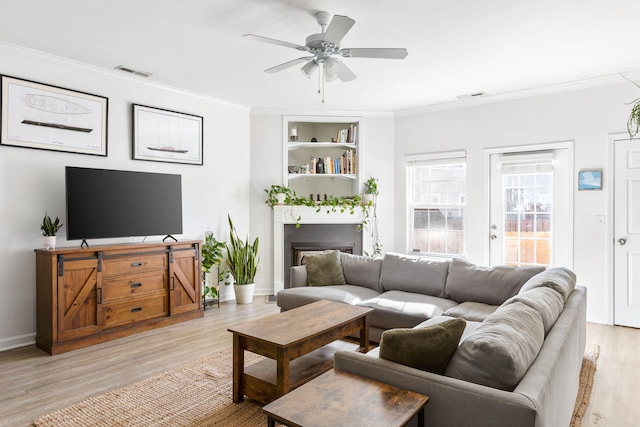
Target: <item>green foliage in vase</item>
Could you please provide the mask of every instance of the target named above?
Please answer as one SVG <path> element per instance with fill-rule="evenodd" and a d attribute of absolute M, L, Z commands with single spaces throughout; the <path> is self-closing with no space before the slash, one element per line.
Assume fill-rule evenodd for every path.
<path fill-rule="evenodd" d="M 56 236 L 57 233 L 62 226 L 58 217 L 57 216 L 54 222 L 50 217 L 46 211 L 41 227 L 41 231 L 43 236 Z"/>
<path fill-rule="evenodd" d="M 229 242 L 225 243 L 226 249 L 226 255 L 225 262 L 230 274 L 234 277 L 236 285 L 245 285 L 250 283 L 254 283 L 255 276 L 257 272 L 257 268 L 260 260 L 258 254 L 259 241 L 257 237 L 251 244 L 247 236 L 244 241 L 240 239 L 229 214 L 228 218 L 230 229 Z"/>

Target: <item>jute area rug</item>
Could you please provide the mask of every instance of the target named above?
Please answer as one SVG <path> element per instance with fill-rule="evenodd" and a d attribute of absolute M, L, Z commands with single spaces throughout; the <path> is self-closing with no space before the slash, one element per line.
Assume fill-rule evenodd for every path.
<path fill-rule="evenodd" d="M 35 420 L 34 425 L 38 427 L 53 426 L 57 427 L 94 426 L 114 427 L 119 426 L 187 426 L 191 427 L 212 426 L 247 427 L 259 426 L 264 427 L 267 423 L 267 417 L 262 411 L 262 406 L 247 398 L 240 404 L 232 404 L 232 350 L 230 349 L 186 364 L 122 388 L 105 393 L 45 415 Z M 588 346 L 583 363 L 580 378 L 580 387 L 572 421 L 570 427 L 578 427 L 589 403 L 599 346 Z M 245 361 L 246 365 L 257 362 L 262 357 L 246 352 Z"/>

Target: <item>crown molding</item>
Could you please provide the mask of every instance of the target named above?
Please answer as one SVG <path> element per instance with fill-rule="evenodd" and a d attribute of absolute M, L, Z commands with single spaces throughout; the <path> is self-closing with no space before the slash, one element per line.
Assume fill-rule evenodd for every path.
<path fill-rule="evenodd" d="M 636 70 L 613 75 L 609 75 L 569 82 L 515 91 L 492 95 L 486 95 L 412 108 L 396 110 L 395 117 L 402 117 L 470 107 L 495 103 L 544 95 L 567 92 L 577 90 L 624 83 L 630 83 L 622 75 L 631 80 L 640 80 L 640 70 Z"/>
<path fill-rule="evenodd" d="M 59 56 L 16 45 L 2 41 L 0 41 L 0 55 L 12 56 L 18 59 L 35 63 L 44 66 L 50 66 L 66 70 L 104 79 L 120 84 L 124 84 L 138 87 L 142 86 L 151 89 L 169 93 L 206 103 L 218 106 L 240 110 L 246 112 L 250 112 L 250 107 L 244 105 L 233 103 L 220 99 L 193 92 L 132 75 L 125 74 L 120 71 L 102 68 Z"/>
<path fill-rule="evenodd" d="M 358 116 L 370 118 L 394 118 L 394 111 L 378 111 L 344 110 L 299 109 L 287 108 L 251 108 L 251 115 L 285 115 L 308 116 Z"/>

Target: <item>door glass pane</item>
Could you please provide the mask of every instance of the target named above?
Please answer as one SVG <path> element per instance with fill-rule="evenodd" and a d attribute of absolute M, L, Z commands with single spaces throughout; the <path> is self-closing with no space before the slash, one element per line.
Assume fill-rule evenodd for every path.
<path fill-rule="evenodd" d="M 504 246 L 503 250 L 504 264 L 517 266 L 532 265 L 550 266 L 552 257 L 551 239 L 552 223 L 551 213 L 552 209 L 553 181 L 553 172 L 542 172 L 540 173 L 516 173 L 506 174 L 502 177 L 504 209 Z"/>

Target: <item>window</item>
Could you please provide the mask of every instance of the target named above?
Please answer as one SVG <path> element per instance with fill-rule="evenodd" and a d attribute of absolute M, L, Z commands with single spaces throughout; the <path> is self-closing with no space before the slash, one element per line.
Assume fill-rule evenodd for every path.
<path fill-rule="evenodd" d="M 463 255 L 465 250 L 464 233 L 464 214 L 466 202 L 466 152 L 459 152 L 428 154 L 406 156 L 407 174 L 409 228 L 409 247 L 411 252 L 428 255 L 449 256 L 458 256 Z"/>

